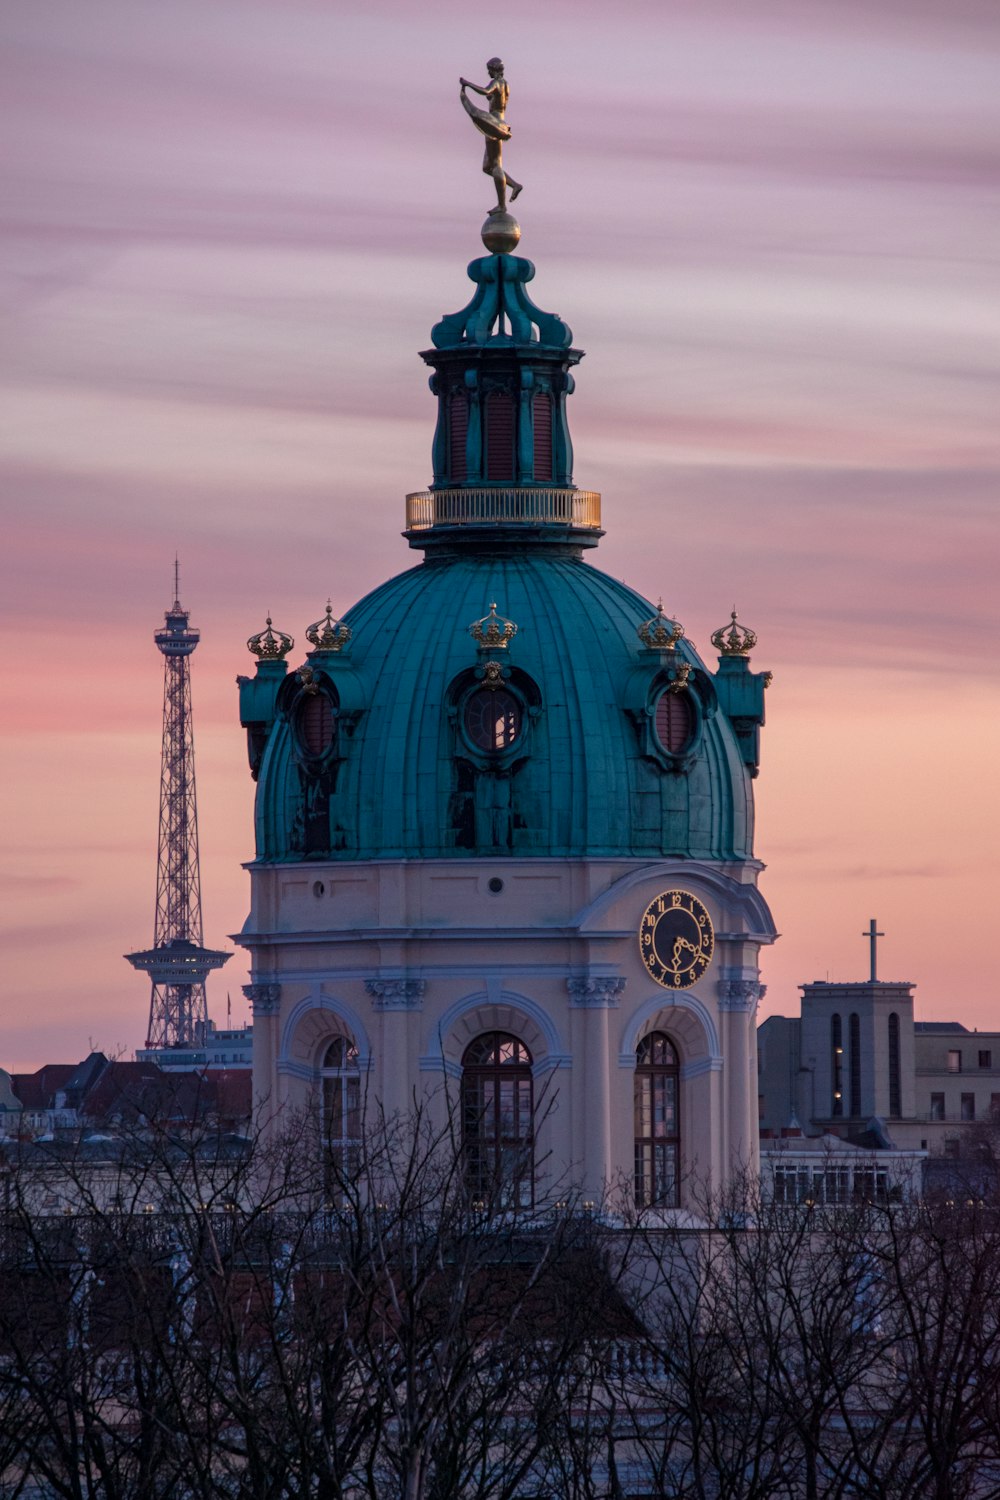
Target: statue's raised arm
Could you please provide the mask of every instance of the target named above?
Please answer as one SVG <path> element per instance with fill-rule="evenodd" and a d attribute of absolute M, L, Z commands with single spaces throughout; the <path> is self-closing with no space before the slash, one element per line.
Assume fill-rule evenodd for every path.
<path fill-rule="evenodd" d="M 491 58 L 487 64 L 490 82 L 485 88 L 460 78 L 462 105 L 478 130 L 485 138 L 483 172 L 493 178 L 497 193 L 497 205 L 489 210 L 490 215 L 505 213 L 507 208 L 507 189 L 510 188 L 510 202 L 515 201 L 523 187 L 505 172 L 502 163 L 502 144 L 510 138 L 511 130 L 504 117 L 509 95 L 509 87 L 504 76 L 504 66 L 500 58 Z M 480 109 L 466 96 L 468 88 L 490 101 L 488 109 Z"/>

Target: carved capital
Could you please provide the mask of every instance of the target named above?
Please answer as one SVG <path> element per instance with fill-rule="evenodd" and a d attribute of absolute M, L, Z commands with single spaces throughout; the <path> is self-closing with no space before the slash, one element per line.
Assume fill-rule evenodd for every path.
<path fill-rule="evenodd" d="M 250 1001 L 254 1017 L 276 1014 L 280 1008 L 281 988 L 279 984 L 271 982 L 259 982 L 245 985 L 241 988 L 244 996 Z"/>
<path fill-rule="evenodd" d="M 614 1008 L 618 1006 L 620 996 L 626 985 L 626 978 L 617 976 L 593 977 L 567 977 L 566 984 L 570 999 L 570 1006 L 576 1008 Z"/>
<path fill-rule="evenodd" d="M 718 983 L 719 1007 L 721 1011 L 731 1011 L 748 1013 L 754 1011 L 766 992 L 766 986 L 754 979 L 720 979 Z"/>
<path fill-rule="evenodd" d="M 426 982 L 421 979 L 399 978 L 366 980 L 366 991 L 373 999 L 373 1008 L 377 1011 L 418 1011 L 422 1009 L 422 1003 Z"/>

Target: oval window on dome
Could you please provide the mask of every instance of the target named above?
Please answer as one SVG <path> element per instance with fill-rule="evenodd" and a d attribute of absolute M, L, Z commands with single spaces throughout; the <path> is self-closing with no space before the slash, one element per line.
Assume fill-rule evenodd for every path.
<path fill-rule="evenodd" d="M 514 695 L 502 689 L 493 690 L 481 688 L 471 694 L 465 705 L 464 718 L 465 729 L 473 744 L 481 750 L 491 752 L 505 750 L 515 742 L 521 732 L 523 711 L 521 703 Z"/>
<path fill-rule="evenodd" d="M 694 727 L 694 717 L 688 693 L 664 690 L 657 701 L 655 711 L 655 726 L 657 737 L 663 749 L 672 754 L 678 754 L 686 748 L 692 738 Z"/>
<path fill-rule="evenodd" d="M 317 759 L 326 755 L 333 746 L 335 735 L 335 721 L 333 705 L 327 693 L 319 692 L 306 697 L 300 709 L 298 716 L 298 732 L 302 747 L 307 755 Z"/>

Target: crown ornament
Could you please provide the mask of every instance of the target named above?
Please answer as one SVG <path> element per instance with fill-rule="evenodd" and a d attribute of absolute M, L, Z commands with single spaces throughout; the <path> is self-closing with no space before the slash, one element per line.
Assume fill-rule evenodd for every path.
<path fill-rule="evenodd" d="M 652 650 L 674 652 L 677 643 L 684 635 L 684 627 L 678 622 L 665 615 L 661 598 L 658 603 L 656 615 L 639 626 L 636 632 L 646 648 Z"/>
<path fill-rule="evenodd" d="M 281 661 L 294 648 L 294 639 L 286 633 L 272 629 L 272 618 L 267 616 L 265 630 L 252 635 L 247 642 L 247 649 L 262 661 Z"/>
<path fill-rule="evenodd" d="M 757 637 L 754 631 L 739 623 L 736 610 L 734 606 L 729 624 L 718 629 L 711 635 L 711 642 L 722 657 L 739 658 L 747 658 L 757 643 Z"/>
<path fill-rule="evenodd" d="M 350 627 L 333 617 L 331 601 L 328 599 L 324 618 L 307 627 L 305 635 L 315 651 L 337 653 L 341 651 L 351 639 L 352 633 Z"/>
<path fill-rule="evenodd" d="M 483 651 L 506 650 L 518 631 L 518 627 L 516 623 L 497 614 L 497 606 L 495 600 L 490 606 L 489 613 L 469 626 L 469 633 L 476 642 L 479 649 Z"/>

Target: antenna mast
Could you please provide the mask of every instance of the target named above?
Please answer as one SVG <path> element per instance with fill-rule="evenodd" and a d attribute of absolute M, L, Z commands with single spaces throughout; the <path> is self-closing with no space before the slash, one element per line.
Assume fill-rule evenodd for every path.
<path fill-rule="evenodd" d="M 164 691 L 157 879 L 153 948 L 125 956 L 134 967 L 149 974 L 153 982 L 146 1047 L 161 1048 L 194 1045 L 202 1042 L 207 1030 L 206 975 L 226 962 L 231 954 L 204 949 L 203 942 L 191 690 L 190 659 L 201 638 L 198 630 L 189 626 L 189 613 L 181 607 L 179 595 L 179 559 L 174 560 L 174 601 L 154 639 L 164 658 Z"/>

